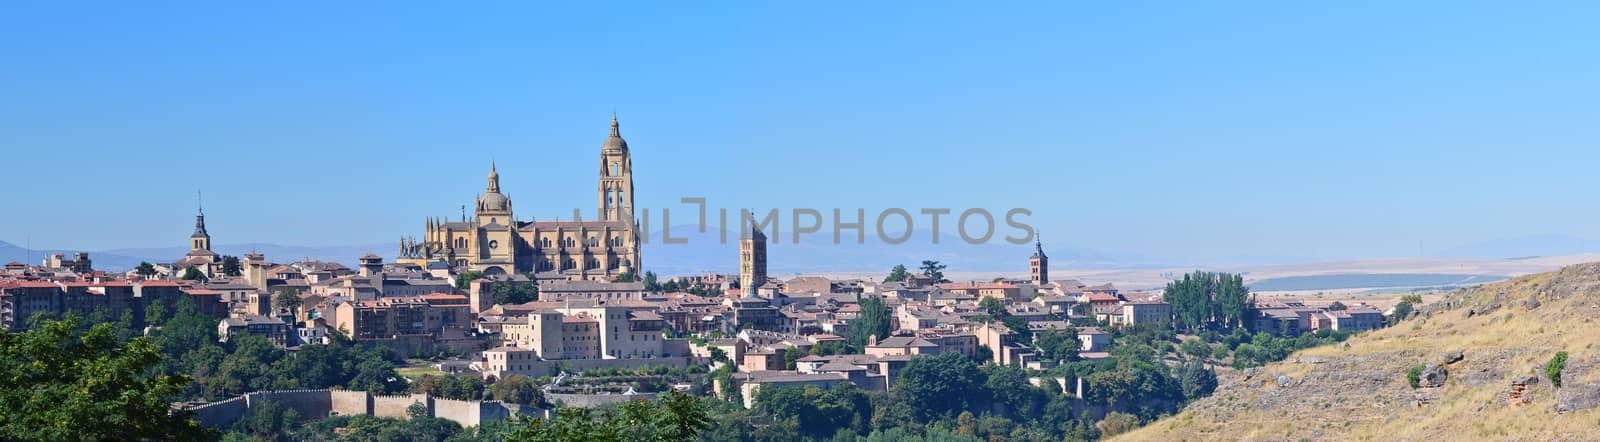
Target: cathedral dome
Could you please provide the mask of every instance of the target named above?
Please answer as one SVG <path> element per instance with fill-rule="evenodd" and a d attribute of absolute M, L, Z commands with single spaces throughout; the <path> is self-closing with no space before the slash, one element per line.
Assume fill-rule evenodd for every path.
<path fill-rule="evenodd" d="M 480 195 L 478 199 L 478 212 L 506 212 L 510 211 L 510 199 L 497 191 Z"/>
<path fill-rule="evenodd" d="M 508 213 L 510 210 L 510 202 L 509 198 L 500 192 L 499 181 L 499 176 L 495 166 L 492 161 L 490 171 L 487 178 L 487 184 L 486 192 L 478 197 L 477 204 L 477 213 L 483 213 L 487 212 L 496 213 Z"/>
<path fill-rule="evenodd" d="M 619 125 L 615 115 L 611 124 L 611 132 L 607 139 L 603 145 L 603 150 L 610 151 L 627 151 L 628 147 L 626 141 L 620 136 Z"/>

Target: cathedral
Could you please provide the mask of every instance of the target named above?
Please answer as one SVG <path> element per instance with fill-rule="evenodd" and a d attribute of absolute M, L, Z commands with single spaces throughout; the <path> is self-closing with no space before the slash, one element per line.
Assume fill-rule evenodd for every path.
<path fill-rule="evenodd" d="M 498 171 L 491 163 L 485 191 L 477 197 L 471 218 L 465 213 L 456 221 L 440 218 L 427 218 L 424 238 L 402 240 L 400 261 L 424 265 L 444 263 L 458 271 L 476 271 L 491 275 L 530 274 L 540 280 L 609 280 L 623 273 L 633 273 L 640 268 L 640 252 L 636 221 L 633 216 L 633 183 L 628 145 L 620 135 L 618 123 L 614 115 L 609 136 L 603 144 L 598 161 L 597 220 L 519 221 L 514 218 L 511 198 L 501 192 Z"/>

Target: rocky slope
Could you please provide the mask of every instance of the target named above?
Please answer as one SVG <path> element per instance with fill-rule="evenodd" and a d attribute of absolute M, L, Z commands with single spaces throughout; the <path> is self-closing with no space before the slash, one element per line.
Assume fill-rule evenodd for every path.
<path fill-rule="evenodd" d="M 1117 440 L 1600 440 L 1600 328 L 1600 262 L 1457 291 L 1400 325 L 1354 337 L 1345 344 L 1308 349 L 1281 362 L 1226 377 L 1214 395 L 1190 405 L 1177 415 L 1156 421 Z M 1544 376 L 1543 366 L 1558 351 L 1570 353 L 1558 388 Z M 1423 364 L 1419 388 L 1413 389 L 1407 379 L 1407 370 Z"/>

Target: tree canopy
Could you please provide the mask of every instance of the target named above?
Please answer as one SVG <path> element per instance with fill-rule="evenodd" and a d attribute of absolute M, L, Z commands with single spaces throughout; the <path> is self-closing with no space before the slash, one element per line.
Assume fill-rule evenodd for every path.
<path fill-rule="evenodd" d="M 888 337 L 891 330 L 889 312 L 882 298 L 875 296 L 864 296 L 860 300 L 861 311 L 857 318 L 851 321 L 847 337 L 852 349 L 863 349 L 868 343 L 870 337 L 881 339 Z"/>
<path fill-rule="evenodd" d="M 184 280 L 197 281 L 204 281 L 208 279 L 203 273 L 195 267 L 186 267 L 180 278 Z"/>
<path fill-rule="evenodd" d="M 17 440 L 190 440 L 216 438 L 215 432 L 202 427 L 186 413 L 172 413 L 169 401 L 183 391 L 189 380 L 183 375 L 148 375 L 162 359 L 157 347 L 149 338 L 139 337 L 120 346 L 110 323 L 99 324 L 80 334 L 77 319 L 48 323 L 20 335 L 0 330 L 0 383 L 9 387 L 0 389 L 0 433 Z"/>
<path fill-rule="evenodd" d="M 890 272 L 883 281 L 885 283 L 905 281 L 910 275 L 906 267 L 902 264 L 897 264 L 892 268 Z"/>
<path fill-rule="evenodd" d="M 1170 304 L 1176 326 L 1193 331 L 1212 324 L 1228 327 L 1235 327 L 1243 324 L 1248 311 L 1252 306 L 1248 290 L 1242 282 L 1242 275 L 1197 271 L 1184 275 L 1181 279 L 1168 283 L 1163 298 Z"/>
<path fill-rule="evenodd" d="M 920 270 L 923 276 L 931 280 L 935 283 L 947 283 L 951 281 L 946 279 L 943 271 L 948 267 L 938 261 L 930 260 L 925 260 L 921 262 Z"/>

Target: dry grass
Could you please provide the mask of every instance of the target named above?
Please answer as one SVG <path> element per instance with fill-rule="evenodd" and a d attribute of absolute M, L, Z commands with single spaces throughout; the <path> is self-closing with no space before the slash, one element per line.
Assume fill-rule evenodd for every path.
<path fill-rule="evenodd" d="M 1296 394 L 1314 390 L 1292 385 L 1286 392 L 1275 392 L 1277 383 L 1258 379 L 1229 386 L 1179 414 L 1122 436 L 1117 440 L 1297 440 L 1306 438 L 1374 441 L 1409 440 L 1600 439 L 1600 408 L 1560 415 L 1555 412 L 1552 386 L 1541 379 L 1532 404 L 1521 407 L 1508 406 L 1503 399 L 1510 377 L 1531 374 L 1557 351 L 1566 350 L 1575 357 L 1590 357 L 1600 340 L 1593 318 L 1600 317 L 1600 265 L 1585 265 L 1460 291 L 1444 299 L 1457 307 L 1434 313 L 1431 318 L 1352 337 L 1349 348 L 1333 345 L 1302 350 L 1286 361 L 1269 365 L 1264 371 L 1301 379 L 1315 372 L 1357 368 L 1345 366 L 1362 355 L 1400 353 L 1408 356 L 1374 363 L 1395 372 L 1394 380 L 1373 392 L 1371 404 L 1359 400 L 1366 392 L 1337 391 L 1334 397 L 1303 397 L 1304 401 L 1325 406 L 1266 409 L 1250 406 L 1259 395 Z M 1386 403 L 1378 398 L 1410 395 L 1403 377 L 1404 368 L 1422 362 L 1436 362 L 1439 353 L 1462 349 L 1468 358 L 1451 367 L 1452 377 L 1427 406 Z M 1461 380 L 1463 374 L 1489 370 L 1507 375 L 1472 386 Z M 1553 298 L 1532 311 L 1521 305 L 1534 293 Z M 1467 317 L 1467 311 L 1500 302 L 1499 310 Z M 1293 363 L 1297 357 L 1324 357 L 1325 364 Z M 1568 382 L 1596 382 L 1600 379 L 1573 379 Z"/>

